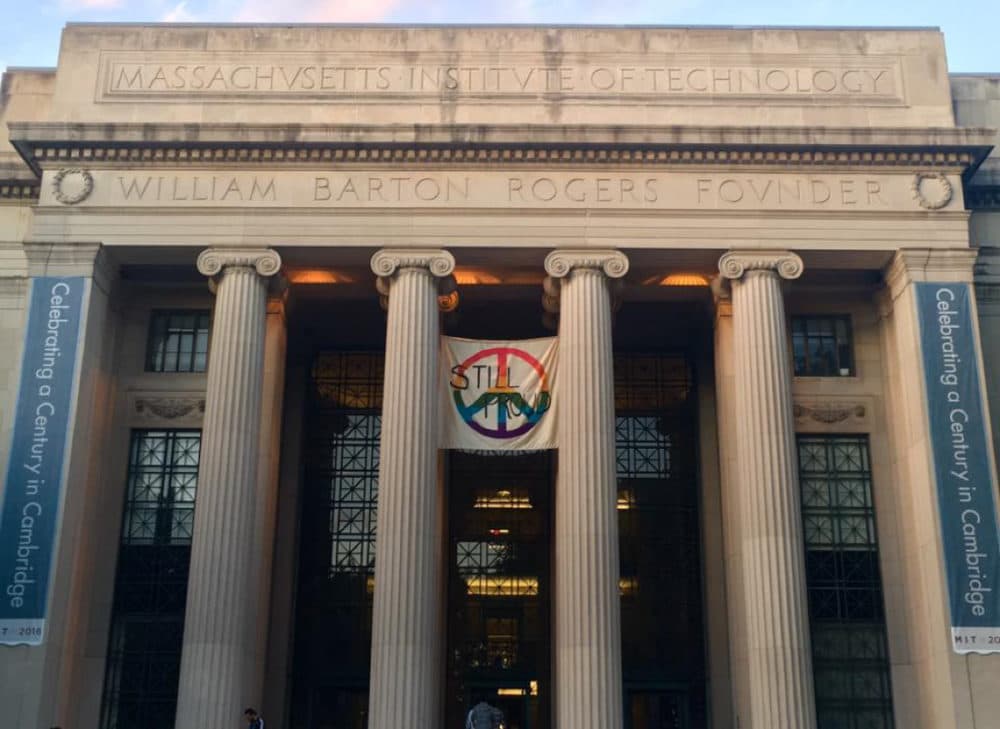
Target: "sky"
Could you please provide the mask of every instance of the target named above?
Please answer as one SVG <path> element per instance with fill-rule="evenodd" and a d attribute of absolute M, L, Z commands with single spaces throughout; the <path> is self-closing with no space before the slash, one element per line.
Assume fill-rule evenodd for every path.
<path fill-rule="evenodd" d="M 481 0 L 0 0 L 0 70 L 8 66 L 56 66 L 61 28 L 67 22 L 244 22 L 463 23 L 724 25 L 889 26 L 936 26 L 944 31 L 950 72 L 1000 72 L 1000 53 L 995 45 L 1000 18 L 1000 0 L 755 0 L 495 0 L 486 3 Z"/>

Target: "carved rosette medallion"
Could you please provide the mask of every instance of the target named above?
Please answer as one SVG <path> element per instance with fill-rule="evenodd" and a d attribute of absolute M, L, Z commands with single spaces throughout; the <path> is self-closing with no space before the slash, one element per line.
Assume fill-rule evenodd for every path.
<path fill-rule="evenodd" d="M 774 272 L 783 279 L 792 280 L 800 277 L 804 269 L 802 259 L 794 253 L 786 251 L 771 252 L 767 251 L 731 251 L 721 257 L 718 264 L 720 273 L 723 278 L 731 280 L 740 280 L 747 272 L 756 271 Z"/>
<path fill-rule="evenodd" d="M 913 178 L 911 189 L 914 198 L 923 209 L 936 210 L 943 208 L 949 204 L 953 197 L 953 189 L 951 184 L 944 173 L 916 173 Z"/>
<path fill-rule="evenodd" d="M 89 197 L 94 187 L 94 180 L 92 174 L 87 170 L 80 168 L 67 168 L 59 171 L 54 177 L 52 182 L 55 199 L 65 205 L 76 205 Z"/>
<path fill-rule="evenodd" d="M 278 273 L 281 267 L 281 258 L 276 251 L 269 249 L 212 248 L 204 251 L 198 256 L 197 265 L 199 272 L 206 276 L 213 277 L 219 275 L 224 268 L 231 267 L 253 268 L 261 277 L 271 277 Z"/>

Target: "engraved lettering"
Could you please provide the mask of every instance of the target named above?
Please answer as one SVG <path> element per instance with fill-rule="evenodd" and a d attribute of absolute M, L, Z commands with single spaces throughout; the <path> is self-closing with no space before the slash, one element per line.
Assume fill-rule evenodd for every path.
<path fill-rule="evenodd" d="M 608 68 L 600 67 L 593 70 L 590 77 L 592 85 L 598 90 L 607 91 L 615 87 L 615 74 Z"/>
<path fill-rule="evenodd" d="M 275 201 L 276 197 L 275 182 L 274 178 L 269 178 L 266 185 L 261 186 L 257 178 L 255 176 L 252 182 L 250 200 L 268 200 Z"/>
<path fill-rule="evenodd" d="M 129 200 L 133 199 L 133 194 L 138 200 L 143 200 L 151 180 L 151 177 L 146 177 L 140 189 L 139 185 L 138 178 L 134 177 L 130 178 L 128 185 L 126 186 L 125 177 L 118 177 L 124 199 Z"/>
<path fill-rule="evenodd" d="M 436 200 L 440 197 L 441 191 L 440 187 L 434 179 L 426 177 L 418 180 L 415 185 L 414 190 L 416 197 L 421 200 L 427 202 Z"/>
<path fill-rule="evenodd" d="M 845 205 L 854 205 L 857 201 L 854 196 L 854 182 L 851 180 L 840 180 L 841 203 Z"/>
<path fill-rule="evenodd" d="M 324 177 L 316 177 L 314 181 L 314 200 L 319 201 L 326 201 L 331 198 L 331 194 L 329 180 Z"/>
<path fill-rule="evenodd" d="M 738 182 L 732 179 L 727 179 L 720 182 L 718 193 L 720 198 L 726 202 L 732 203 L 736 203 L 741 201 L 744 195 L 743 189 Z"/>
<path fill-rule="evenodd" d="M 880 197 L 881 190 L 881 186 L 879 182 L 872 180 L 868 180 L 866 183 L 866 188 L 868 203 L 870 205 L 874 205 L 876 201 L 884 207 L 887 203 Z"/>

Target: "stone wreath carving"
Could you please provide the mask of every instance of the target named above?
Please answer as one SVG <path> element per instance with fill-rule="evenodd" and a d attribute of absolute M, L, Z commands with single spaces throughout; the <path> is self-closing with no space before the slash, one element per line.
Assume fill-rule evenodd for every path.
<path fill-rule="evenodd" d="M 174 419 L 186 416 L 194 412 L 204 413 L 205 405 L 205 399 L 189 398 L 154 398 L 140 398 L 135 401 L 135 409 L 137 413 L 142 414 L 150 413 L 155 416 L 166 419 Z"/>
<path fill-rule="evenodd" d="M 828 403 L 802 404 L 796 403 L 793 408 L 794 418 L 799 419 L 810 419 L 820 423 L 828 425 L 845 422 L 851 419 L 862 420 L 866 414 L 866 407 L 861 404 L 848 404 Z"/>
<path fill-rule="evenodd" d="M 573 269 L 586 268 L 601 270 L 608 278 L 615 279 L 623 278 L 629 270 L 629 262 L 627 257 L 621 252 L 614 250 L 554 250 L 547 255 L 544 264 L 544 269 L 549 276 L 557 279 L 566 277 Z"/>
<path fill-rule="evenodd" d="M 226 267 L 253 267 L 260 276 L 269 277 L 277 274 L 281 266 L 281 258 L 276 251 L 269 249 L 232 249 L 215 248 L 204 250 L 197 259 L 197 267 L 200 273 L 206 276 L 216 276 Z"/>
<path fill-rule="evenodd" d="M 920 206 L 929 210 L 937 210 L 946 206 L 953 199 L 953 189 L 951 184 L 944 173 L 916 173 L 910 186 L 913 196 Z"/>
<path fill-rule="evenodd" d="M 744 251 L 731 251 L 721 257 L 718 265 L 720 273 L 724 279 L 738 280 L 742 278 L 747 271 L 759 270 L 774 271 L 783 279 L 790 280 L 800 277 L 804 269 L 802 259 L 796 254 L 789 252 Z"/>
<path fill-rule="evenodd" d="M 67 168 L 59 171 L 54 177 L 52 181 L 55 199 L 59 202 L 66 205 L 75 205 L 88 198 L 93 191 L 94 183 L 93 177 L 89 171 L 79 168 Z"/>

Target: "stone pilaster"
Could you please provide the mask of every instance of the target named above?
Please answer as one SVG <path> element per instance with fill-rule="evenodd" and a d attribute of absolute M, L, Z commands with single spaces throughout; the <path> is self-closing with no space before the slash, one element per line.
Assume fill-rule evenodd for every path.
<path fill-rule="evenodd" d="M 555 495 L 554 685 L 555 695 L 555 726 L 579 729 L 621 729 L 623 715 L 617 495 L 615 466 L 614 405 L 611 317 L 612 298 L 609 279 L 619 279 L 628 272 L 628 260 L 621 252 L 556 250 L 547 256 L 544 267 L 549 276 L 560 280 L 559 427 L 559 464 Z"/>
<path fill-rule="evenodd" d="M 791 252 L 728 252 L 719 261 L 721 276 L 732 281 L 734 404 L 736 447 L 736 474 L 742 485 L 736 509 L 742 579 L 747 671 L 749 690 L 749 724 L 756 729 L 810 729 L 816 725 L 804 560 L 804 548 L 792 409 L 790 361 L 781 280 L 798 278 L 804 268 L 801 259 Z"/>
<path fill-rule="evenodd" d="M 733 352 L 733 323 L 731 290 L 726 279 L 717 276 L 712 283 L 715 305 L 714 332 L 714 365 L 718 444 L 718 457 L 723 525 L 724 568 L 726 585 L 726 600 L 731 687 L 731 699 L 734 721 L 742 729 L 750 729 L 749 713 L 749 698 L 744 597 L 742 578 L 739 528 L 741 511 L 739 501 L 742 484 L 736 463 L 736 419 L 732 414 L 737 411 L 735 392 L 736 373 Z"/>
<path fill-rule="evenodd" d="M 883 272 L 885 287 L 879 296 L 889 450 L 881 456 L 891 463 L 897 495 L 900 564 L 889 567 L 900 577 L 898 586 L 889 587 L 893 582 L 892 572 L 883 576 L 888 588 L 899 594 L 906 607 L 905 615 L 890 623 L 890 652 L 893 658 L 893 694 L 914 697 L 909 703 L 896 702 L 897 725 L 921 729 L 976 726 L 979 717 L 993 715 L 1000 706 L 996 691 L 982 691 L 981 687 L 997 685 L 997 670 L 985 659 L 957 654 L 952 650 L 949 599 L 927 401 L 921 331 L 914 283 L 973 283 L 974 249 L 906 249 L 897 251 Z M 988 267 L 975 276 L 978 291 L 988 280 Z M 893 643 L 892 622 L 900 627 Z M 980 374 L 984 372 L 982 359 L 978 363 Z M 971 314 L 976 323 L 975 300 Z M 888 504 L 875 504 L 880 509 Z"/>
<path fill-rule="evenodd" d="M 279 271 L 281 260 L 274 250 L 208 249 L 197 258 L 200 273 L 216 278 L 216 294 L 207 382 L 206 401 L 183 642 L 176 726 L 188 729 L 216 729 L 234 724 L 245 706 L 258 703 L 256 629 L 260 576 L 253 573 L 261 565 L 255 554 L 261 432 L 261 420 L 268 279 Z"/>
<path fill-rule="evenodd" d="M 445 502 L 438 476 L 438 420 L 439 282 L 454 271 L 454 258 L 444 250 L 381 250 L 372 257 L 371 268 L 379 277 L 379 291 L 389 297 L 380 456 L 369 720 L 369 729 L 441 726 L 444 667 L 442 515 Z"/>

